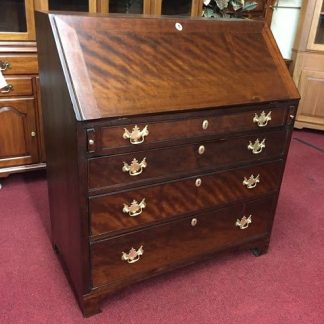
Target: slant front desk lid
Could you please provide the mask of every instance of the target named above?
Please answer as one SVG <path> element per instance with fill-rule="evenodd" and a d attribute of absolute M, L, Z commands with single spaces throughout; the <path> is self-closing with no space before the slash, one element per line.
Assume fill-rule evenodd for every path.
<path fill-rule="evenodd" d="M 38 13 L 39 16 L 46 15 L 55 40 L 55 45 L 64 74 L 77 119 L 86 120 L 173 111 L 223 107 L 231 105 L 294 99 L 298 99 L 298 93 L 280 54 L 270 31 L 262 22 L 243 20 L 230 20 L 167 18 L 111 16 L 107 15 Z"/>

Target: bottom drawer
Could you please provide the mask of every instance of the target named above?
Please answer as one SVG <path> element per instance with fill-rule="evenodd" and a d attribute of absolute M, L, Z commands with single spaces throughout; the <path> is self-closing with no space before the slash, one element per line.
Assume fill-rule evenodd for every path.
<path fill-rule="evenodd" d="M 93 288 L 116 281 L 140 277 L 162 271 L 168 267 L 183 263 L 189 262 L 203 255 L 221 250 L 227 247 L 237 245 L 263 236 L 271 230 L 275 204 L 275 197 L 270 197 L 245 204 L 239 203 L 225 208 L 191 217 L 179 219 L 169 223 L 130 233 L 125 235 L 91 243 L 91 263 Z M 241 222 L 242 230 L 237 222 L 245 216 L 252 221 L 248 223 Z"/>

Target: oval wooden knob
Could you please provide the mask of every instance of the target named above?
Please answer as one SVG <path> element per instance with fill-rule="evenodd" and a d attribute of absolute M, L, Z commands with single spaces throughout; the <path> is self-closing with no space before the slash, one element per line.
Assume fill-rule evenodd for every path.
<path fill-rule="evenodd" d="M 202 129 L 205 130 L 208 128 L 209 124 L 208 120 L 204 120 L 202 124 Z"/>
<path fill-rule="evenodd" d="M 204 145 L 200 145 L 202 146 L 199 146 L 198 152 L 200 155 L 204 154 L 205 150 L 205 146 Z"/>
<path fill-rule="evenodd" d="M 191 226 L 193 226 L 193 227 L 197 225 L 197 219 L 195 218 L 194 217 L 191 221 Z"/>

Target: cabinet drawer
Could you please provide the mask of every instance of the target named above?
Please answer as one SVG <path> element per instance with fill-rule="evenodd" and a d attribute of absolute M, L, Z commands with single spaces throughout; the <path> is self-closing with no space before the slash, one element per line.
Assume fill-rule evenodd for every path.
<path fill-rule="evenodd" d="M 193 218 L 189 217 L 166 224 L 160 225 L 121 236 L 92 243 L 91 248 L 91 260 L 93 287 L 98 286 L 125 279 L 134 279 L 138 276 L 156 273 L 165 270 L 169 266 L 173 266 L 191 261 L 198 257 L 249 241 L 259 238 L 270 232 L 273 215 L 275 199 L 267 198 L 244 205 L 239 203 L 230 207 L 198 215 Z M 249 218 L 250 214 L 251 224 L 240 223 L 246 229 L 241 229 L 236 223 L 244 217 Z M 131 251 L 132 247 L 137 251 L 141 246 L 143 250 L 143 255 L 139 256 L 138 262 L 133 262 L 137 259 L 135 251 Z"/>
<path fill-rule="evenodd" d="M 6 77 L 6 80 L 8 84 L 8 86 L 4 88 L 0 89 L 0 95 L 1 97 L 16 96 L 24 96 L 33 95 L 32 80 L 30 77 Z"/>
<path fill-rule="evenodd" d="M 37 74 L 38 72 L 38 65 L 37 56 L 35 55 L 30 54 L 28 55 L 0 55 L 0 67 L 4 75 L 23 74 Z"/>
<path fill-rule="evenodd" d="M 175 178 L 179 176 L 190 175 L 205 170 L 213 171 L 218 168 L 228 165 L 235 165 L 245 162 L 256 162 L 264 159 L 277 158 L 283 154 L 286 143 L 286 130 L 270 132 L 261 132 L 257 134 L 243 136 L 236 138 L 227 138 L 211 142 L 204 142 L 151 150 L 90 159 L 88 167 L 89 169 L 89 187 L 90 191 L 98 190 L 103 187 L 106 190 L 112 190 L 118 186 L 126 186 L 145 183 L 145 180 L 151 180 L 158 181 Z M 248 146 L 255 143 L 257 139 L 265 145 L 260 153 L 254 154 Z M 204 151 L 202 154 L 202 147 Z"/>
<path fill-rule="evenodd" d="M 107 127 L 99 127 L 95 130 L 96 136 L 96 152 L 105 154 L 109 149 L 133 147 L 135 151 L 141 146 L 174 140 L 180 140 L 189 139 L 206 136 L 218 135 L 233 132 L 239 132 L 257 129 L 262 129 L 284 125 L 286 118 L 287 109 L 283 108 L 264 108 L 260 107 L 249 111 L 214 115 L 207 114 L 206 116 L 174 120 L 168 120 L 161 122 L 152 122 L 133 124 L 127 124 L 119 126 Z M 267 121 L 267 116 L 272 119 Z"/>
<path fill-rule="evenodd" d="M 89 198 L 91 233 L 93 236 L 117 230 L 127 229 L 183 214 L 197 212 L 202 209 L 212 208 L 244 199 L 258 198 L 262 195 L 276 191 L 279 185 L 282 166 L 282 160 L 274 163 L 269 163 L 262 165 L 206 175 L 197 177 L 187 178 L 182 180 L 124 192 L 115 194 Z M 252 174 L 254 177 L 254 181 L 250 178 Z M 131 205 L 135 200 L 135 204 Z"/>

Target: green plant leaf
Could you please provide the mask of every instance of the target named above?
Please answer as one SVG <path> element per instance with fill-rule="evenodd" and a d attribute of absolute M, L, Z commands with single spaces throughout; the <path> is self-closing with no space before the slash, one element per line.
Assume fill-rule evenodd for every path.
<path fill-rule="evenodd" d="M 244 11 L 249 11 L 254 10 L 257 6 L 258 5 L 256 1 L 255 3 L 254 1 L 252 2 L 245 2 L 242 9 Z"/>

